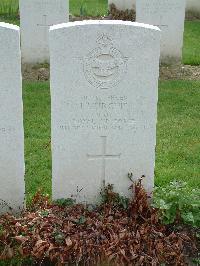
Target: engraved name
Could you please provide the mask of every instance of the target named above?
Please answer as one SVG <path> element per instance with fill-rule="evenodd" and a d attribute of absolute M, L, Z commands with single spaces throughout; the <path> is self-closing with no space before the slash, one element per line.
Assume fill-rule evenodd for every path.
<path fill-rule="evenodd" d="M 64 123 L 58 126 L 62 131 L 79 130 L 84 129 L 101 131 L 102 130 L 111 130 L 109 129 L 118 130 L 122 130 L 126 129 L 135 131 L 137 128 L 137 122 L 133 115 L 133 103 L 129 102 L 126 96 L 123 95 L 119 96 L 114 95 L 106 96 L 88 96 L 86 95 L 76 100 L 69 101 L 65 101 L 67 112 L 74 114 Z"/>

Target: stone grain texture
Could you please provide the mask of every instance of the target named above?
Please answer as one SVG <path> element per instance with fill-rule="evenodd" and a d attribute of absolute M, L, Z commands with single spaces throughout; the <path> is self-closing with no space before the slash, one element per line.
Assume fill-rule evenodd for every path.
<path fill-rule="evenodd" d="M 142 23 L 146 23 L 157 26 L 161 29 L 162 33 L 161 44 L 161 63 L 173 64 L 181 62 L 182 55 L 183 37 L 184 29 L 185 9 L 186 1 L 184 0 L 136 0 L 136 21 Z"/>
<path fill-rule="evenodd" d="M 51 27 L 50 34 L 51 80 L 52 122 L 53 187 L 53 199 L 72 197 L 78 201 L 92 203 L 98 200 L 99 191 L 106 183 L 114 184 L 114 189 L 124 196 L 129 196 L 128 189 L 132 182 L 127 178 L 127 173 L 132 173 L 135 180 L 145 174 L 144 186 L 150 193 L 154 185 L 154 173 L 156 133 L 159 64 L 160 44 L 160 30 L 156 27 L 132 22 L 112 21 L 84 21 L 69 23 Z"/>
<path fill-rule="evenodd" d="M 68 22 L 69 18 L 69 0 L 20 0 L 20 16 L 21 38 L 22 60 L 23 63 L 29 64 L 44 63 L 49 62 L 49 30 L 50 26 L 64 22 Z"/>
<path fill-rule="evenodd" d="M 1 58 L 0 67 L 0 103 L 1 101 L 0 110 L 0 163 L 0 213 L 4 213 L 8 211 L 18 212 L 23 208 L 24 204 L 25 189 L 24 178 L 24 141 L 23 118 L 22 95 L 21 61 L 20 44 L 20 35 L 19 28 L 16 26 L 4 23 L 0 23 L 0 60 Z"/>

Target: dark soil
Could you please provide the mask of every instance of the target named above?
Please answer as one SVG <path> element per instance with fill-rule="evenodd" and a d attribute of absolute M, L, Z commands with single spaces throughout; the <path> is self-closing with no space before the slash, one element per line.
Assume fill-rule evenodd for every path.
<path fill-rule="evenodd" d="M 199 14 L 192 12 L 187 12 L 186 15 L 186 20 L 192 21 L 196 20 L 200 20 L 200 14 Z"/>
<path fill-rule="evenodd" d="M 76 21 L 89 20 L 110 20 L 120 20 L 135 21 L 136 17 L 136 13 L 135 10 L 131 10 L 121 11 L 116 8 L 115 5 L 112 5 L 112 7 L 110 10 L 110 14 L 107 16 L 97 17 L 89 16 L 83 17 L 85 16 L 76 16 L 70 15 L 70 21 L 72 22 Z M 200 21 L 200 14 L 192 12 L 187 12 L 185 16 L 185 19 L 189 21 Z"/>
<path fill-rule="evenodd" d="M 160 79 L 163 80 L 200 80 L 200 66 L 180 65 L 176 65 L 172 66 L 161 66 L 160 69 Z M 23 78 L 24 80 L 35 81 L 48 81 L 50 77 L 49 69 L 49 65 L 40 65 L 34 66 L 28 65 L 24 65 L 23 68 Z"/>
<path fill-rule="evenodd" d="M 160 69 L 160 79 L 163 80 L 200 80 L 200 66 L 182 65 L 174 65 L 170 66 L 161 66 Z"/>
<path fill-rule="evenodd" d="M 78 17 L 76 16 L 70 15 L 70 21 L 74 21 L 91 20 L 89 19 L 96 20 L 116 20 L 131 21 L 135 21 L 136 17 L 136 13 L 134 9 L 128 10 L 128 9 L 124 11 L 118 10 L 114 4 L 111 4 L 110 7 L 110 11 L 108 16 L 96 17 L 88 16 L 84 17 L 82 16 Z"/>
<path fill-rule="evenodd" d="M 24 65 L 22 66 L 22 70 L 23 80 L 34 81 L 48 81 L 50 78 L 50 72 L 49 65 L 45 64 L 46 65 L 42 65 L 38 64 L 39 65 Z"/>

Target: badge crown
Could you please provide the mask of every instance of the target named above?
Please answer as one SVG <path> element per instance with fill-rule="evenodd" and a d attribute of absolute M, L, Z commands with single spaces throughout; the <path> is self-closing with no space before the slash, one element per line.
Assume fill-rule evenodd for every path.
<path fill-rule="evenodd" d="M 98 38 L 97 43 L 102 46 L 107 46 L 111 44 L 112 43 L 112 39 L 110 38 L 106 35 L 102 35 L 102 36 Z"/>

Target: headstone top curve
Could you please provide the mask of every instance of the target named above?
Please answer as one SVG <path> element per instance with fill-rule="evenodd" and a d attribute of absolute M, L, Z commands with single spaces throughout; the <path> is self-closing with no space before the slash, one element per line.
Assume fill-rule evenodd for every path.
<path fill-rule="evenodd" d="M 19 26 L 7 23 L 3 22 L 0 22 L 0 26 L 1 28 L 5 28 L 14 30 L 19 31 L 20 30 Z"/>
<path fill-rule="evenodd" d="M 50 31 L 66 28 L 68 28 L 78 26 L 95 25 L 114 25 L 131 26 L 143 28 L 159 31 L 161 30 L 156 26 L 151 25 L 142 23 L 128 21 L 116 20 L 83 20 L 85 21 L 80 21 L 64 23 L 59 24 L 51 26 L 50 29 Z"/>

